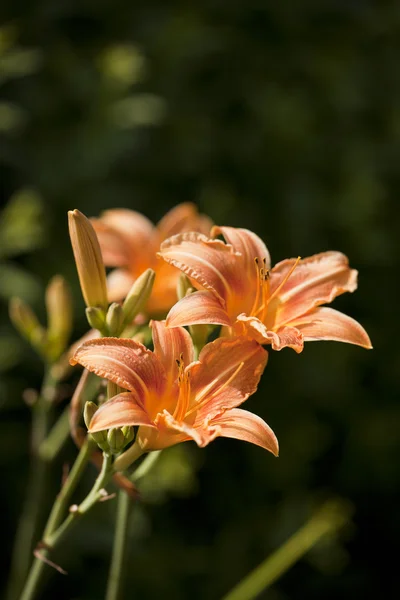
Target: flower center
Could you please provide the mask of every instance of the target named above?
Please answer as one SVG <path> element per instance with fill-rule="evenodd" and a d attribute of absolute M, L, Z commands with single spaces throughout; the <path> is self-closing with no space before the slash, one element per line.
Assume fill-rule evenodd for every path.
<path fill-rule="evenodd" d="M 190 380 L 190 372 L 185 372 L 185 366 L 183 357 L 183 353 L 181 353 L 180 358 L 176 360 L 178 368 L 178 380 L 179 393 L 177 402 L 173 416 L 177 421 L 182 421 L 186 414 L 189 406 L 190 400 L 191 391 Z"/>

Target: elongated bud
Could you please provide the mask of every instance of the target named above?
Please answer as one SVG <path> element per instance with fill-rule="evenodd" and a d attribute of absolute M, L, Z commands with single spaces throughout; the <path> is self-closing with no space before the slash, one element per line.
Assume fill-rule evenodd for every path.
<path fill-rule="evenodd" d="M 53 277 L 46 289 L 46 302 L 48 326 L 47 334 L 49 347 L 48 348 L 49 357 L 53 360 L 58 359 L 66 347 L 72 328 L 72 300 L 68 284 L 62 276 L 58 275 Z"/>
<path fill-rule="evenodd" d="M 150 268 L 140 275 L 131 288 L 122 306 L 125 319 L 125 324 L 129 324 L 140 312 L 145 306 L 151 294 L 155 277 L 155 272 Z"/>
<path fill-rule="evenodd" d="M 35 331 L 40 331 L 44 334 L 44 330 L 39 322 L 35 314 L 30 307 L 19 298 L 15 297 L 10 299 L 9 308 L 9 312 L 10 320 L 18 331 L 27 339 L 31 341 Z"/>
<path fill-rule="evenodd" d="M 178 279 L 177 286 L 177 294 L 179 301 L 187 295 L 187 293 L 191 293 L 194 290 L 188 277 L 183 273 L 181 273 Z"/>
<path fill-rule="evenodd" d="M 121 429 L 125 439 L 125 445 L 126 445 L 133 441 L 133 440 L 135 436 L 135 430 L 133 426 L 123 426 Z"/>
<path fill-rule="evenodd" d="M 108 429 L 107 440 L 108 444 L 111 452 L 116 454 L 122 451 L 126 443 L 125 437 L 120 427 L 115 428 Z"/>
<path fill-rule="evenodd" d="M 81 287 L 82 292 L 85 302 L 88 307 L 97 307 L 107 310 L 108 304 L 105 268 L 103 262 L 99 243 L 95 232 L 92 225 L 85 215 L 76 209 L 68 212 L 69 229 L 71 241 Z"/>
<path fill-rule="evenodd" d="M 86 311 L 86 316 L 89 324 L 92 328 L 96 329 L 103 333 L 105 328 L 105 319 L 106 315 L 104 310 L 100 308 L 96 307 L 87 307 L 85 313 Z"/>
<path fill-rule="evenodd" d="M 84 407 L 83 416 L 86 427 L 89 429 L 91 420 L 99 407 L 93 402 L 87 401 Z M 108 449 L 107 435 L 107 431 L 103 431 L 90 434 L 93 439 L 99 446 L 103 450 L 107 451 Z"/>
<path fill-rule="evenodd" d="M 122 306 L 115 302 L 110 305 L 106 317 L 106 324 L 109 336 L 118 337 L 122 331 L 124 324 L 124 312 Z"/>

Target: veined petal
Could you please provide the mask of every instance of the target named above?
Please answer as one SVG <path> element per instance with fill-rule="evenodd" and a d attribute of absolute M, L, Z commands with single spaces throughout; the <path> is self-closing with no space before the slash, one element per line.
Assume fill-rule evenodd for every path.
<path fill-rule="evenodd" d="M 220 428 L 219 436 L 243 440 L 259 446 L 278 456 L 279 452 L 279 447 L 277 438 L 272 430 L 263 419 L 245 410 L 234 408 L 219 415 L 212 420 L 212 425 Z"/>
<path fill-rule="evenodd" d="M 345 342 L 361 346 L 368 349 L 372 348 L 370 339 L 364 328 L 354 319 L 334 309 L 326 307 L 318 307 L 292 323 L 302 334 L 305 341 L 330 340 Z"/>
<path fill-rule="evenodd" d="M 167 316 L 166 323 L 168 327 L 186 326 L 196 324 L 217 324 L 230 326 L 231 322 L 227 313 L 220 301 L 212 292 L 206 291 L 199 291 L 188 295 L 183 298 L 173 306 Z"/>
<path fill-rule="evenodd" d="M 166 261 L 179 269 L 204 288 L 213 292 L 225 304 L 230 297 L 241 286 L 240 271 L 237 267 L 237 257 L 231 245 L 226 244 L 220 240 L 212 240 L 199 233 L 190 232 L 173 236 L 161 244 L 159 256 Z"/>
<path fill-rule="evenodd" d="M 280 325 L 284 325 L 319 305 L 330 302 L 337 296 L 345 292 L 353 292 L 357 286 L 357 270 L 350 269 L 347 258 L 343 253 L 330 251 L 318 254 L 299 261 L 298 265 L 271 302 L 274 306 L 273 311 L 276 311 L 274 330 Z M 276 290 L 280 286 L 295 263 L 295 258 L 279 262 L 272 270 L 270 274 L 270 296 L 273 296 Z"/>
<path fill-rule="evenodd" d="M 178 371 L 176 362 L 182 354 L 184 365 L 189 365 L 194 359 L 194 354 L 192 338 L 186 330 L 181 327 L 167 328 L 164 321 L 151 321 L 150 325 L 152 329 L 154 348 L 154 353 L 164 368 L 167 376 L 177 379 Z"/>
<path fill-rule="evenodd" d="M 108 297 L 110 302 L 120 301 L 125 299 L 133 284 L 135 279 L 128 270 L 120 268 L 122 269 L 114 269 L 107 277 L 107 281 Z"/>
<path fill-rule="evenodd" d="M 211 233 L 212 238 L 222 234 L 228 243 L 232 245 L 235 251 L 240 253 L 243 257 L 247 267 L 251 270 L 252 275 L 254 275 L 254 260 L 257 256 L 261 261 L 264 257 L 266 260 L 266 268 L 269 269 L 271 264 L 269 251 L 263 241 L 253 232 L 247 229 L 221 226 L 213 226 Z"/>
<path fill-rule="evenodd" d="M 210 219 L 204 215 L 200 215 L 195 204 L 190 202 L 186 202 L 178 205 L 173 208 L 161 219 L 157 225 L 157 228 L 160 240 L 162 241 L 169 237 L 185 231 L 198 231 L 208 235 L 212 225 L 212 223 Z"/>
<path fill-rule="evenodd" d="M 203 430 L 196 429 L 189 424 L 182 421 L 178 421 L 167 411 L 165 410 L 157 416 L 156 423 L 159 430 L 159 434 L 155 443 L 156 447 L 153 449 L 160 449 L 185 441 L 194 440 L 200 448 L 205 446 L 216 437 L 215 430 L 208 431 L 206 428 Z"/>
<path fill-rule="evenodd" d="M 269 330 L 258 318 L 240 314 L 237 318 L 234 329 L 237 335 L 242 335 L 255 340 L 260 344 L 271 344 L 273 350 L 280 350 L 287 346 L 299 353 L 303 350 L 304 342 L 302 333 L 295 327 L 287 326 L 281 327 L 276 331 Z"/>
<path fill-rule="evenodd" d="M 126 392 L 117 395 L 112 398 L 99 407 L 90 422 L 89 433 L 93 433 L 114 427 L 145 425 L 149 427 L 155 428 L 155 427 L 144 408 L 138 404 L 135 394 L 131 392 Z"/>
<path fill-rule="evenodd" d="M 198 362 L 189 367 L 192 398 L 192 403 L 187 414 L 196 412 L 195 425 L 199 424 L 221 410 L 238 406 L 256 391 L 261 375 L 267 362 L 268 354 L 260 345 L 253 341 L 242 338 L 225 339 L 221 338 L 208 344 L 201 351 Z"/>
<path fill-rule="evenodd" d="M 138 342 L 130 339 L 110 338 L 102 338 L 87 342 L 78 348 L 70 360 L 71 365 L 79 363 L 92 372 L 115 383 L 121 387 L 137 393 L 143 402 L 149 391 L 161 394 L 165 388 L 166 378 L 164 369 L 154 354 Z"/>

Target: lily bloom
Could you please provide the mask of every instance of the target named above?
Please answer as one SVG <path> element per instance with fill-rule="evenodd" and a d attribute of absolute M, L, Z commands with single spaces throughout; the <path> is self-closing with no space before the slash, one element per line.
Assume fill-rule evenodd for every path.
<path fill-rule="evenodd" d="M 172 327 L 199 324 L 219 324 L 223 326 L 222 336 L 244 336 L 263 344 L 270 344 L 275 351 L 288 346 L 301 353 L 305 341 L 332 340 L 355 344 L 367 348 L 371 348 L 371 342 L 365 330 L 357 321 L 338 311 L 321 305 L 331 302 L 335 297 L 345 292 L 353 292 L 357 286 L 357 271 L 349 267 L 347 256 L 339 252 L 325 252 L 300 260 L 300 258 L 284 260 L 271 269 L 269 252 L 260 238 L 251 231 L 229 227 L 214 227 L 211 233 L 212 237 L 223 235 L 227 243 L 196 233 L 186 233 L 171 237 L 161 245 L 160 255 L 165 261 L 181 270 L 194 282 L 198 284 L 200 290 L 183 298 L 172 308 L 167 317 L 167 326 Z"/>
<path fill-rule="evenodd" d="M 192 439 L 202 448 L 219 436 L 245 440 L 278 454 L 278 442 L 270 427 L 260 417 L 237 407 L 256 391 L 259 380 L 267 361 L 267 352 L 255 341 L 239 339 L 219 339 L 206 345 L 200 353 L 199 360 L 195 362 L 192 339 L 184 328 L 167 329 L 164 322 L 153 321 L 151 325 L 153 332 L 154 351 L 131 339 L 106 338 L 88 341 L 78 348 L 71 360 L 71 364 L 79 363 L 87 369 L 129 391 L 118 394 L 102 405 L 94 415 L 90 423 L 89 432 L 93 433 L 114 427 L 139 426 L 133 453 L 160 449 Z"/>
<path fill-rule="evenodd" d="M 152 314 L 166 313 L 177 300 L 176 288 L 179 274 L 165 262 L 157 260 L 157 252 L 162 241 L 171 236 L 186 231 L 197 231 L 208 234 L 212 225 L 208 217 L 199 214 L 195 205 L 190 203 L 183 203 L 178 205 L 166 214 L 155 227 L 143 214 L 127 209 L 114 209 L 106 211 L 97 219 L 90 219 L 97 234 L 101 248 L 104 264 L 110 267 L 118 267 L 108 275 L 108 297 L 110 302 L 124 300 L 134 282 L 146 269 L 151 268 L 156 272 L 154 287 L 146 308 Z"/>

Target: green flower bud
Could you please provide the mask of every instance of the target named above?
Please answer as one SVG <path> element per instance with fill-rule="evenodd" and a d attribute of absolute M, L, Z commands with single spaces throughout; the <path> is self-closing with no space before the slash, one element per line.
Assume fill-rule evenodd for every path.
<path fill-rule="evenodd" d="M 122 450 L 126 444 L 125 436 L 121 429 L 122 428 L 112 428 L 108 430 L 107 439 L 110 451 L 115 454 L 117 454 L 122 451 Z"/>
<path fill-rule="evenodd" d="M 155 277 L 155 272 L 150 268 L 140 275 L 131 288 L 122 306 L 125 318 L 125 324 L 129 324 L 144 308 L 151 294 Z"/>
<path fill-rule="evenodd" d="M 124 435 L 125 439 L 125 445 L 126 445 L 133 441 L 133 440 L 135 436 L 135 430 L 133 426 L 124 426 L 120 429 Z"/>
<path fill-rule="evenodd" d="M 86 311 L 86 315 L 89 325 L 93 328 L 99 330 L 101 333 L 104 332 L 105 326 L 105 316 L 106 318 L 105 312 L 103 309 L 96 307 L 87 307 L 85 313 Z"/>
<path fill-rule="evenodd" d="M 192 293 L 194 290 L 188 277 L 183 273 L 181 273 L 178 279 L 177 286 L 177 295 L 179 300 L 180 300 L 185 297 L 188 293 Z"/>
<path fill-rule="evenodd" d="M 122 306 L 115 302 L 110 305 L 106 317 L 106 323 L 108 332 L 110 336 L 118 337 L 122 331 L 124 324 L 124 312 Z"/>
<path fill-rule="evenodd" d="M 84 407 L 83 416 L 86 427 L 89 429 L 91 420 L 98 409 L 98 406 L 93 402 L 87 401 Z M 107 435 L 107 431 L 102 431 L 98 432 L 89 434 L 93 439 L 99 446 L 103 450 L 108 450 Z"/>
<path fill-rule="evenodd" d="M 62 276 L 56 275 L 50 282 L 46 290 L 46 302 L 48 325 L 47 336 L 48 334 L 48 345 L 47 352 L 48 356 L 51 361 L 57 360 L 65 349 L 72 329 L 72 301 L 70 291 L 66 281 Z"/>

